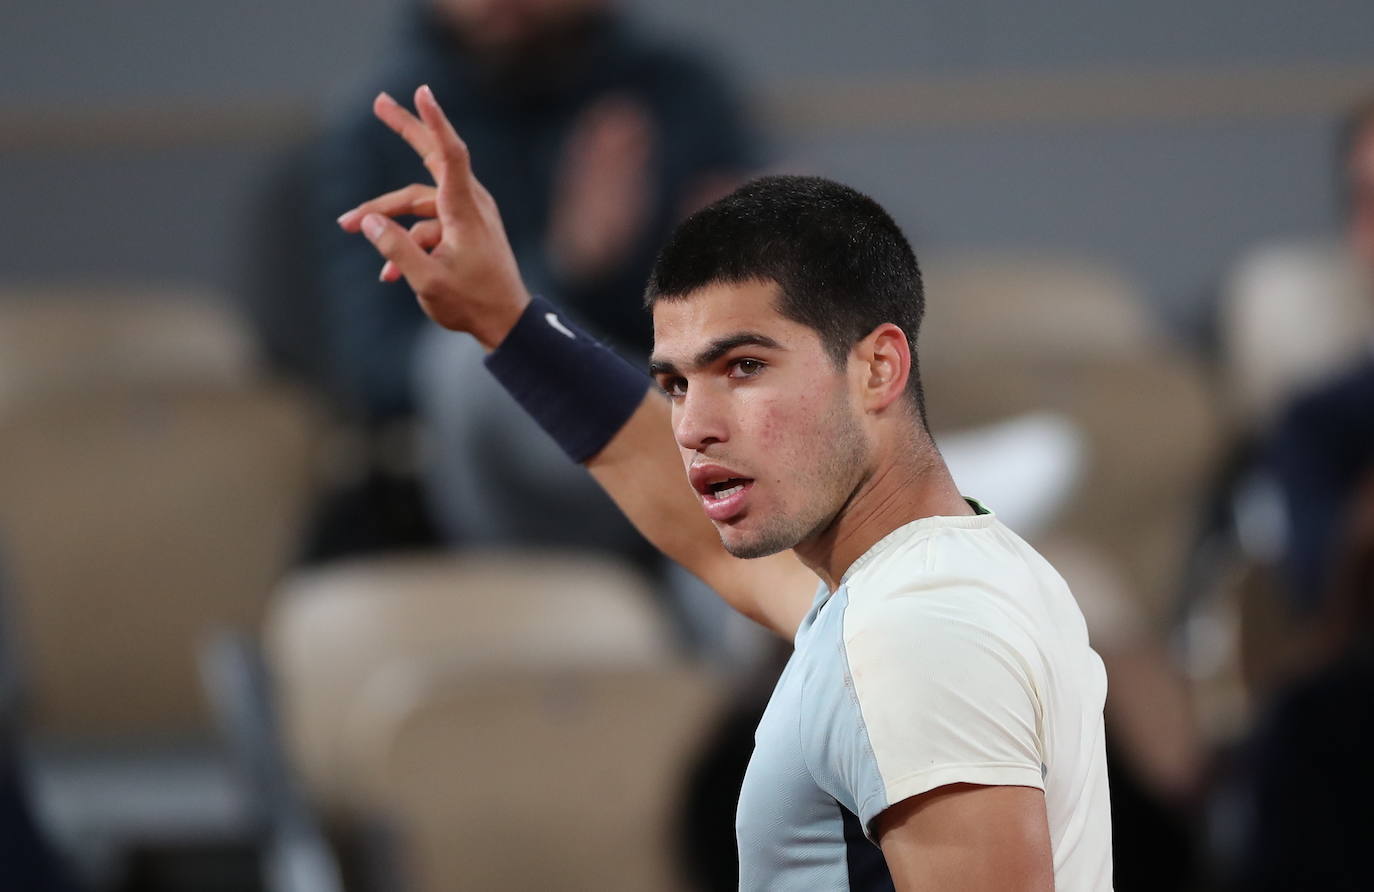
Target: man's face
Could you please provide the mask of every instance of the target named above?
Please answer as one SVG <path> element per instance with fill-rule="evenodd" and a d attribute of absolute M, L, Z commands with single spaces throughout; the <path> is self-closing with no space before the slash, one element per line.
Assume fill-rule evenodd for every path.
<path fill-rule="evenodd" d="M 1347 171 L 1350 191 L 1350 224 L 1349 235 L 1353 249 L 1367 270 L 1374 272 L 1374 123 L 1366 124 L 1356 141 L 1350 154 Z"/>
<path fill-rule="evenodd" d="M 737 557 L 759 557 L 790 548 L 825 530 L 869 471 L 869 441 L 851 397 L 851 374 L 835 367 L 814 330 L 782 316 L 775 307 L 778 287 L 770 282 L 709 286 L 681 300 L 659 301 L 654 306 L 655 349 L 651 365 L 656 381 L 671 397 L 673 430 L 691 483 L 727 549 Z"/>

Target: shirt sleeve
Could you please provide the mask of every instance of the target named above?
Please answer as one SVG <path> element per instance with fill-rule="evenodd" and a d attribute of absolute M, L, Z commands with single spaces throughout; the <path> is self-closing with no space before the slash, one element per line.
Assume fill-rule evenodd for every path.
<path fill-rule="evenodd" d="M 956 591 L 939 607 L 920 597 L 898 598 L 845 624 L 845 657 L 875 771 L 846 770 L 851 778 L 867 778 L 868 789 L 855 790 L 858 813 L 868 834 L 878 813 L 898 802 L 948 784 L 1013 785 L 1044 789 L 1040 699 L 1018 634 L 997 616 L 981 617 L 959 605 L 977 600 L 974 592 L 962 600 Z"/>

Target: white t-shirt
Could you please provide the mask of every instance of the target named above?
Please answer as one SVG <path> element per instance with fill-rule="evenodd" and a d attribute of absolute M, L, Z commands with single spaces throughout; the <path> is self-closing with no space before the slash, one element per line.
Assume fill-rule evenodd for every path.
<path fill-rule="evenodd" d="M 891 881 L 871 836 L 874 818 L 891 804 L 950 783 L 1031 786 L 1045 791 L 1057 891 L 1098 892 L 1111 889 L 1111 833 L 1102 716 L 1107 681 L 1101 661 L 1089 646 L 1083 618 L 1064 581 L 1043 558 L 981 506 L 979 516 L 922 518 L 893 531 L 852 564 L 833 595 L 823 588 L 797 634 L 796 649 L 761 721 L 737 812 L 742 889 L 891 889 Z"/>

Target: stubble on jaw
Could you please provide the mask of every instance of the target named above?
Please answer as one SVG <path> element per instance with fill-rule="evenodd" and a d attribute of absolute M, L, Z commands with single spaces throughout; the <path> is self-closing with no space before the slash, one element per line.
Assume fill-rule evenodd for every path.
<path fill-rule="evenodd" d="M 799 488 L 800 493 L 812 493 L 816 501 L 809 501 L 804 509 L 789 515 L 779 514 L 767 519 L 763 529 L 746 541 L 731 544 L 720 529 L 722 544 L 733 557 L 744 559 L 761 558 L 793 548 L 824 533 L 848 504 L 856 490 L 867 477 L 870 451 L 857 417 L 843 394 L 839 394 L 817 428 L 817 435 L 828 447 L 826 457 L 816 465 L 806 469 L 808 478 Z"/>

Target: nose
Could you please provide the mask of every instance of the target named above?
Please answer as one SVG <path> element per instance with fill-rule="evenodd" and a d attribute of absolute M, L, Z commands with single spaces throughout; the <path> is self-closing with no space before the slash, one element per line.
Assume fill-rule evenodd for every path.
<path fill-rule="evenodd" d="M 696 451 L 702 451 L 712 444 L 728 441 L 728 421 L 722 396 L 712 393 L 708 386 L 691 387 L 680 401 L 673 406 L 673 424 L 675 440 L 681 448 Z"/>

